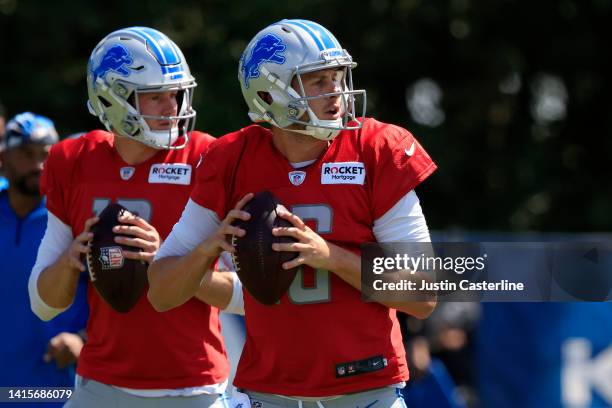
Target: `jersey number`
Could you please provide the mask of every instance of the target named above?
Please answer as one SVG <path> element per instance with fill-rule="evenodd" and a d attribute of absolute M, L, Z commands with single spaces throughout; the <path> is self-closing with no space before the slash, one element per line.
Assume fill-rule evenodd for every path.
<path fill-rule="evenodd" d="M 329 271 L 322 269 L 315 270 L 314 286 L 306 287 L 304 283 L 304 276 L 303 267 L 300 267 L 297 274 L 288 291 L 288 296 L 292 303 L 297 304 L 307 304 L 327 302 L 331 301 L 330 290 L 330 280 Z M 332 232 L 332 228 L 333 212 L 331 207 L 324 205 L 296 205 L 291 208 L 292 212 L 304 221 L 313 221 L 316 223 L 315 230 L 318 234 Z"/>

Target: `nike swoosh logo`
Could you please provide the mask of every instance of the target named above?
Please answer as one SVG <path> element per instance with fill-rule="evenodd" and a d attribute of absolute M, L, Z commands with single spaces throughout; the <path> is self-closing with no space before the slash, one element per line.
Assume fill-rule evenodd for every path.
<path fill-rule="evenodd" d="M 364 408 L 369 408 L 375 405 L 378 401 L 379 400 L 376 400 L 371 403 L 363 407 Z M 359 408 L 358 406 L 357 408 Z"/>
<path fill-rule="evenodd" d="M 405 149 L 405 154 L 409 157 L 413 156 L 413 155 L 415 151 L 415 143 L 413 140 L 412 144 L 409 149 Z M 366 406 L 365 408 L 367 408 Z"/>

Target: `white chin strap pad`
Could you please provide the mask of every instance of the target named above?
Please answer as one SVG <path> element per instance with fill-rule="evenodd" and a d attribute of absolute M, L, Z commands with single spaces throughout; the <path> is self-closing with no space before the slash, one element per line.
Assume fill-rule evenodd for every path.
<path fill-rule="evenodd" d="M 144 134 L 147 141 L 149 145 L 160 149 L 168 147 L 174 144 L 178 137 L 178 127 L 174 127 L 170 130 L 144 130 Z"/>
<path fill-rule="evenodd" d="M 311 119 L 311 124 L 305 126 L 305 130 L 286 129 L 299 133 L 308 135 L 320 140 L 329 141 L 334 139 L 339 133 L 343 126 L 342 118 L 331 120 L 320 120 L 313 111 L 309 107 L 308 112 Z"/>
<path fill-rule="evenodd" d="M 306 130 L 296 129 L 285 129 L 285 130 L 293 132 L 307 135 L 320 140 L 328 141 L 332 140 L 339 134 L 340 130 L 336 129 L 330 129 L 310 126 L 306 126 Z"/>

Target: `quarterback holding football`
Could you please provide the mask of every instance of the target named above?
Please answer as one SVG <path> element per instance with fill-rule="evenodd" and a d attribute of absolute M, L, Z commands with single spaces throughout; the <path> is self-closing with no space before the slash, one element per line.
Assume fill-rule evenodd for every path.
<path fill-rule="evenodd" d="M 77 280 L 88 264 L 92 284 L 87 292 L 90 311 L 87 329 L 88 339 L 78 360 L 76 388 L 66 407 L 136 407 L 154 405 L 158 407 L 225 407 L 229 367 L 219 325 L 219 309 L 203 302 L 199 298 L 225 308 L 231 298 L 214 299 L 205 294 L 217 281 L 208 282 L 207 288 L 170 313 L 158 313 L 146 298 L 146 269 L 139 266 L 142 262 L 151 262 L 163 238 L 168 235 L 190 195 L 195 179 L 193 172 L 214 137 L 192 130 L 196 114 L 192 106 L 192 92 L 197 85 L 179 47 L 163 33 L 147 27 L 130 27 L 108 34 L 93 50 L 87 68 L 88 108 L 106 128 L 63 141 L 52 148 L 42 176 L 42 191 L 47 195 L 48 223 L 29 282 L 30 299 L 33 311 L 42 319 L 49 320 L 66 309 L 73 301 Z M 234 286 L 232 276 L 210 275 L 219 277 L 219 285 Z"/>
<path fill-rule="evenodd" d="M 288 209 L 277 214 L 291 225 L 272 227 L 272 235 L 294 238 L 294 242 L 274 242 L 267 250 L 296 254 L 281 265 L 283 270 L 298 270 L 291 284 L 276 303 L 266 305 L 254 298 L 245 282 L 244 301 L 247 338 L 234 383 L 251 400 L 252 406 L 277 407 L 405 407 L 399 391 L 408 379 L 408 369 L 396 309 L 423 319 L 435 308 L 435 297 L 422 302 L 388 303 L 364 302 L 361 298 L 360 245 L 367 242 L 427 242 L 431 239 L 415 190 L 437 167 L 410 131 L 365 116 L 365 91 L 353 89 L 352 70 L 357 64 L 329 30 L 312 21 L 289 19 L 267 26 L 250 41 L 240 59 L 238 78 L 253 124 L 214 141 L 197 175 L 198 182 L 180 219 L 149 268 L 150 300 L 162 310 L 180 304 L 192 295 L 221 251 L 236 253 L 227 236 L 245 237 L 251 215 L 242 208 L 257 193 L 269 191 Z M 169 281 L 181 290 L 168 290 Z M 241 269 L 255 262 L 245 262 Z M 356 112 L 360 99 L 362 108 Z"/>

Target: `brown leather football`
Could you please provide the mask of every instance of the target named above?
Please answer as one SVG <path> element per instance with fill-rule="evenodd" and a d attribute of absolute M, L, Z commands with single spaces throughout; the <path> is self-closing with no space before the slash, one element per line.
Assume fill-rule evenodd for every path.
<path fill-rule="evenodd" d="M 110 203 L 99 215 L 99 221 L 91 227 L 93 238 L 89 243 L 91 250 L 86 257 L 86 263 L 91 282 L 101 297 L 117 312 L 126 313 L 132 309 L 142 294 L 147 282 L 147 262 L 124 258 L 123 250 L 137 251 L 141 249 L 116 243 L 113 238 L 122 235 L 115 234 L 112 229 L 117 225 L 121 225 L 117 218 L 127 209 L 116 203 Z"/>
<path fill-rule="evenodd" d="M 284 208 L 272 193 L 267 190 L 256 194 L 245 206 L 243 210 L 251 214 L 251 218 L 247 221 L 238 220 L 233 224 L 247 231 L 244 237 L 232 236 L 232 243 L 236 250 L 233 256 L 234 263 L 243 286 L 259 302 L 266 305 L 272 305 L 278 302 L 295 278 L 298 268 L 288 270 L 282 269 L 282 264 L 293 259 L 298 256 L 298 252 L 280 252 L 272 250 L 272 243 L 288 243 L 297 242 L 293 237 L 277 237 L 272 234 L 272 229 L 276 227 L 292 227 L 290 222 L 278 216 L 278 210 Z"/>

